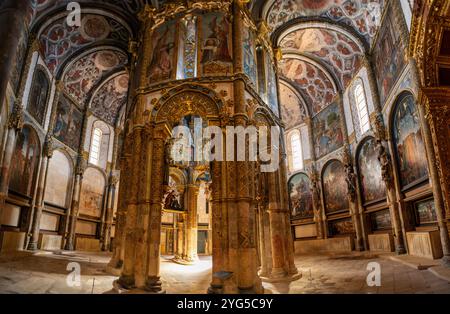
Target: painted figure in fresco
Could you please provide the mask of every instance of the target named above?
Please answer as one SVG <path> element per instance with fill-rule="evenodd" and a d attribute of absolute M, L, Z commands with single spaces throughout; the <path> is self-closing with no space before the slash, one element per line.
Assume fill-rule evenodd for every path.
<path fill-rule="evenodd" d="M 428 170 L 424 145 L 420 127 L 419 120 L 414 101 L 412 96 L 408 96 L 400 103 L 395 114 L 394 127 L 394 135 L 397 145 L 397 151 L 402 183 L 405 186 L 428 176 Z"/>
<path fill-rule="evenodd" d="M 365 142 L 361 150 L 359 157 L 359 163 L 362 187 L 363 197 L 366 202 L 378 200 L 384 198 L 386 195 L 386 190 L 382 175 L 386 170 L 382 170 L 381 163 L 386 167 L 385 162 L 384 152 L 379 149 L 374 139 Z M 384 149 L 383 145 L 381 149 Z"/>
<path fill-rule="evenodd" d="M 229 50 L 229 26 L 228 22 L 225 17 L 218 21 L 219 17 L 214 16 L 209 25 L 209 29 L 211 33 L 208 38 L 204 41 L 202 63 L 215 62 L 215 61 L 224 62 L 232 62 Z"/>
<path fill-rule="evenodd" d="M 348 195 L 347 185 L 342 183 L 346 181 L 346 176 L 345 169 L 339 161 L 334 161 L 327 167 L 323 175 L 324 197 L 325 205 L 327 213 L 348 209 L 348 200 L 347 193 Z"/>
<path fill-rule="evenodd" d="M 177 210 L 181 210 L 181 207 L 177 199 L 177 196 L 175 191 L 173 190 L 169 192 L 166 198 L 164 208 L 166 209 Z"/>
<path fill-rule="evenodd" d="M 61 102 L 60 101 L 57 111 L 56 124 L 55 122 L 54 135 L 55 137 L 61 140 L 61 139 L 65 138 L 67 128 L 69 121 L 69 117 L 68 108 Z"/>
<path fill-rule="evenodd" d="M 304 174 L 298 174 L 291 179 L 289 186 L 289 191 L 291 206 L 292 213 L 292 217 L 303 218 L 310 217 L 314 217 L 313 206 L 313 202 L 312 197 L 309 180 Z"/>
<path fill-rule="evenodd" d="M 247 73 L 250 77 L 251 78 L 253 83 L 256 83 L 256 79 L 257 73 L 256 69 L 255 56 L 253 50 L 254 44 L 250 29 L 246 28 L 244 32 L 243 44 L 244 56 L 244 67 L 245 73 Z"/>
<path fill-rule="evenodd" d="M 175 46 L 172 37 L 170 33 L 171 31 L 169 26 L 165 26 L 167 27 L 158 39 L 154 49 L 152 60 L 149 67 L 149 71 L 148 75 L 150 80 L 154 79 L 169 78 L 171 74 L 172 68 L 171 51 Z"/>

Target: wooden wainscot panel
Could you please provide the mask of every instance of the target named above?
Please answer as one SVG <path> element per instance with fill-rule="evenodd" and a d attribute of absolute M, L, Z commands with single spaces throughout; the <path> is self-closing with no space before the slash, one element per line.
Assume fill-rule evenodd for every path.
<path fill-rule="evenodd" d="M 379 252 L 394 252 L 394 240 L 392 235 L 390 234 L 370 234 L 369 236 L 368 234 L 369 245 L 370 251 Z"/>
<path fill-rule="evenodd" d="M 41 250 L 52 251 L 60 250 L 62 246 L 62 237 L 61 235 L 41 234 L 40 233 L 39 240 L 39 247 Z"/>
<path fill-rule="evenodd" d="M 96 239 L 90 238 L 77 237 L 76 242 L 76 249 L 77 251 L 94 252 L 99 252 L 100 250 L 100 240 Z"/>
<path fill-rule="evenodd" d="M 407 242 L 409 250 L 409 255 L 433 259 L 437 259 L 442 258 L 443 254 L 442 248 L 440 240 L 439 231 L 435 231 L 421 232 L 407 232 Z"/>
<path fill-rule="evenodd" d="M 295 254 L 300 254 L 329 253 L 344 253 L 353 251 L 354 247 L 354 241 L 352 237 L 337 237 L 339 238 L 334 238 L 314 240 L 309 240 L 295 241 Z"/>
<path fill-rule="evenodd" d="M 24 246 L 26 234 L 23 232 L 14 232 L 2 231 L 4 232 L 0 232 L 0 253 L 9 253 L 13 252 L 22 251 Z"/>
<path fill-rule="evenodd" d="M 317 237 L 317 231 L 316 224 L 309 224 L 305 225 L 299 225 L 295 226 L 295 238 L 297 239 L 308 238 L 312 238 Z"/>

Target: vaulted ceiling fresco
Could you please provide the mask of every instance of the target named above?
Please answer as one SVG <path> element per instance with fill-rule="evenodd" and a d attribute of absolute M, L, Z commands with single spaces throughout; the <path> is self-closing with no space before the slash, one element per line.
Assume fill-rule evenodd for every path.
<path fill-rule="evenodd" d="M 280 74 L 297 88 L 301 93 L 309 107 L 311 114 L 314 115 L 319 112 L 332 102 L 337 92 L 333 83 L 326 72 L 313 63 L 306 60 L 302 60 L 293 58 L 285 58 L 280 61 L 279 66 Z"/>
<path fill-rule="evenodd" d="M 307 111 L 302 101 L 296 93 L 294 88 L 288 85 L 288 83 L 281 81 L 279 90 L 280 94 L 281 114 L 283 122 L 285 123 L 286 129 L 290 129 L 295 127 L 303 123 L 305 119 L 308 115 Z"/>
<path fill-rule="evenodd" d="M 91 106 L 91 110 L 95 116 L 103 120 L 111 125 L 115 125 L 120 110 L 126 103 L 128 91 L 129 75 L 126 73 L 122 73 L 106 81 L 97 91 L 94 95 Z"/>
<path fill-rule="evenodd" d="M 274 30 L 286 23 L 296 18 L 307 17 L 317 17 L 326 18 L 346 25 L 351 27 L 360 35 L 366 39 L 368 43 L 372 42 L 375 36 L 380 23 L 383 9 L 385 4 L 385 0 L 366 0 L 362 1 L 346 0 L 273 0 L 267 2 L 265 6 L 265 17 L 269 26 Z"/>
<path fill-rule="evenodd" d="M 131 15 L 136 14 L 145 6 L 146 0 L 82 0 L 75 1 L 81 5 L 90 5 L 94 4 L 103 8 L 107 7 L 126 14 L 127 13 Z M 48 12 L 54 10 L 67 7 L 68 4 L 74 0 L 30 0 L 31 4 L 33 19 L 37 20 Z"/>
<path fill-rule="evenodd" d="M 113 72 L 127 64 L 128 60 L 127 56 L 124 53 L 117 50 L 109 49 L 96 51 L 80 58 L 70 66 L 68 71 L 65 73 L 63 81 L 66 92 L 76 101 L 82 106 L 86 105 L 88 100 L 90 91 L 93 88 Z"/>
<path fill-rule="evenodd" d="M 112 43 L 117 41 L 126 43 L 131 36 L 129 30 L 117 20 L 110 17 L 96 14 L 86 14 L 82 20 L 81 27 L 71 27 L 67 25 L 67 19 L 63 17 L 53 22 L 44 29 L 40 35 L 40 40 L 46 64 L 53 73 L 56 73 L 61 65 L 66 61 L 79 49 L 101 41 Z"/>
<path fill-rule="evenodd" d="M 301 29 L 290 33 L 281 40 L 280 47 L 285 51 L 300 52 L 303 54 L 318 58 L 331 67 L 344 88 L 348 86 L 351 80 L 361 67 L 362 61 L 364 54 L 357 42 L 345 34 L 336 31 L 323 28 L 309 28 Z"/>

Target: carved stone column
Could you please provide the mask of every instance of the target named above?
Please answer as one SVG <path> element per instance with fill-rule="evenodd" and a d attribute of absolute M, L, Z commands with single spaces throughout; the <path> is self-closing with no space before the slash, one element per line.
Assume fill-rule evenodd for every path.
<path fill-rule="evenodd" d="M 448 226 L 450 216 L 449 212 L 450 208 L 450 133 L 448 125 L 448 121 L 450 121 L 450 91 L 445 88 L 421 88 L 421 103 L 419 106 L 420 116 L 423 116 L 423 111 L 425 111 L 425 116 L 427 120 L 423 121 L 422 126 L 424 132 L 427 149 L 431 149 L 428 146 L 434 145 L 434 155 L 432 150 L 431 155 L 433 155 L 430 159 L 429 169 L 435 202 L 441 241 L 444 256 L 441 263 L 446 266 L 450 267 L 450 243 Z M 447 208 L 447 218 L 445 210 Z"/>
<path fill-rule="evenodd" d="M 118 283 L 122 288 L 129 289 L 135 288 L 135 269 L 136 247 L 136 240 L 138 236 L 138 230 L 136 230 L 137 214 L 140 178 L 141 176 L 140 162 L 142 147 L 142 136 L 143 128 L 141 126 L 133 128 L 132 137 L 133 142 L 132 146 L 131 167 L 130 171 L 131 173 L 131 178 L 129 183 L 127 210 L 125 229 L 125 243 L 124 241 L 125 248 L 122 273 L 118 281 Z"/>
<path fill-rule="evenodd" d="M 153 141 L 151 183 L 151 192 L 149 226 L 149 237 L 147 251 L 148 253 L 146 290 L 155 293 L 159 293 L 163 292 L 162 288 L 162 284 L 160 280 L 160 257 L 161 235 L 161 222 L 163 205 L 164 185 L 163 187 L 164 169 L 164 151 L 165 145 L 163 135 L 159 133 Z"/>
<path fill-rule="evenodd" d="M 187 196 L 188 202 L 187 215 L 186 226 L 185 224 L 187 238 L 186 241 L 186 247 L 185 252 L 184 261 L 191 264 L 198 261 L 197 249 L 198 227 L 197 201 L 199 191 L 199 187 L 191 183 L 187 188 Z"/>
<path fill-rule="evenodd" d="M 322 195 L 320 187 L 320 181 L 319 176 L 315 167 L 313 166 L 310 171 L 309 175 L 311 182 L 311 190 L 313 198 L 314 216 L 314 222 L 316 223 L 317 239 L 325 239 L 325 234 L 323 220 L 323 210 L 321 196 Z"/>
<path fill-rule="evenodd" d="M 385 182 L 387 193 L 389 207 L 393 226 L 394 235 L 394 239 L 395 249 L 397 254 L 405 254 L 406 252 L 404 238 L 404 234 L 401 225 L 401 219 L 399 213 L 398 204 L 396 201 L 396 190 L 394 184 L 393 172 L 391 159 L 381 139 L 384 137 L 380 135 L 380 131 L 378 131 L 377 139 L 377 143 L 378 159 L 380 163 L 381 167 L 383 181 Z"/>
<path fill-rule="evenodd" d="M 120 275 L 123 264 L 125 251 L 126 223 L 128 200 L 129 200 L 128 193 L 130 191 L 131 175 L 132 168 L 131 164 L 132 160 L 132 145 L 133 141 L 131 137 L 125 135 L 124 146 L 120 162 L 120 167 L 121 171 L 120 182 L 118 209 L 116 214 L 117 218 L 116 223 L 116 228 L 114 242 L 114 247 L 113 256 L 110 262 L 109 262 L 107 270 L 114 275 Z"/>
<path fill-rule="evenodd" d="M 357 182 L 352 160 L 348 147 L 346 147 L 343 156 L 343 160 L 344 166 L 346 173 L 346 180 L 348 193 L 348 197 L 350 208 L 350 212 L 355 229 L 356 233 L 356 240 L 355 247 L 357 251 L 364 251 L 364 246 L 363 242 L 364 240 L 364 236 L 362 232 L 362 228 L 361 223 L 357 200 L 357 189 L 356 184 Z"/>
<path fill-rule="evenodd" d="M 4 208 L 6 198 L 8 194 L 9 178 L 11 167 L 11 160 L 14 153 L 16 143 L 17 133 L 20 132 L 23 126 L 23 109 L 20 100 L 16 100 L 13 110 L 9 117 L 8 124 L 7 137 L 5 147 L 5 151 L 3 157 L 3 163 L 0 172 L 0 218 Z"/>
<path fill-rule="evenodd" d="M 102 233 L 103 233 L 102 251 L 109 251 L 111 244 L 111 235 L 113 220 L 113 215 L 115 199 L 116 198 L 117 186 L 119 179 L 116 175 L 111 175 L 110 180 L 107 191 L 107 199 L 106 206 L 105 221 Z"/>
<path fill-rule="evenodd" d="M 184 259 L 184 243 L 185 223 L 184 214 L 177 214 L 179 215 L 177 223 L 176 236 L 176 242 L 175 261 L 180 261 L 181 263 Z"/>
<path fill-rule="evenodd" d="M 84 172 L 87 166 L 87 162 L 84 157 L 80 155 L 77 161 L 77 165 L 75 174 L 74 187 L 72 195 L 72 200 L 70 210 L 68 217 L 69 221 L 67 238 L 66 236 L 65 250 L 73 251 L 75 248 L 76 224 L 77 222 L 79 211 L 79 205 L 81 189 L 82 181 Z"/>
<path fill-rule="evenodd" d="M 41 162 L 41 169 L 39 174 L 35 206 L 32 224 L 31 231 L 31 236 L 30 241 L 28 244 L 28 249 L 33 251 L 38 249 L 38 245 L 41 219 L 43 208 L 44 210 L 44 202 L 45 190 L 47 178 L 49 162 L 53 155 L 53 140 L 51 135 L 47 135 L 43 150 L 43 156 Z"/>

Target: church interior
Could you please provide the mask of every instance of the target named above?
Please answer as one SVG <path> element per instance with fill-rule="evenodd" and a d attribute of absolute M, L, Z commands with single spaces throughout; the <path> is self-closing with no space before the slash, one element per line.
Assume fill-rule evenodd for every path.
<path fill-rule="evenodd" d="M 0 0 L 0 293 L 59 293 L 63 294 L 144 293 L 154 294 L 373 293 L 450 293 L 450 1 L 440 0 L 93 0 Z M 201 150 L 197 142 L 186 138 L 188 148 L 175 144 L 175 127 L 184 127 L 190 136 L 207 129 L 216 132 L 208 139 L 216 144 L 208 156 L 219 151 L 217 141 L 231 126 L 242 130 L 268 128 L 280 130 L 258 145 L 259 153 L 255 160 L 191 158 Z M 235 149 L 250 150 L 245 132 L 240 143 L 233 135 L 225 150 L 235 157 Z M 268 160 L 261 157 L 267 150 L 278 158 L 275 171 L 261 171 Z M 379 267 L 382 284 L 369 285 L 368 273 Z M 174 158 L 174 151 L 188 157 L 185 161 Z"/>

